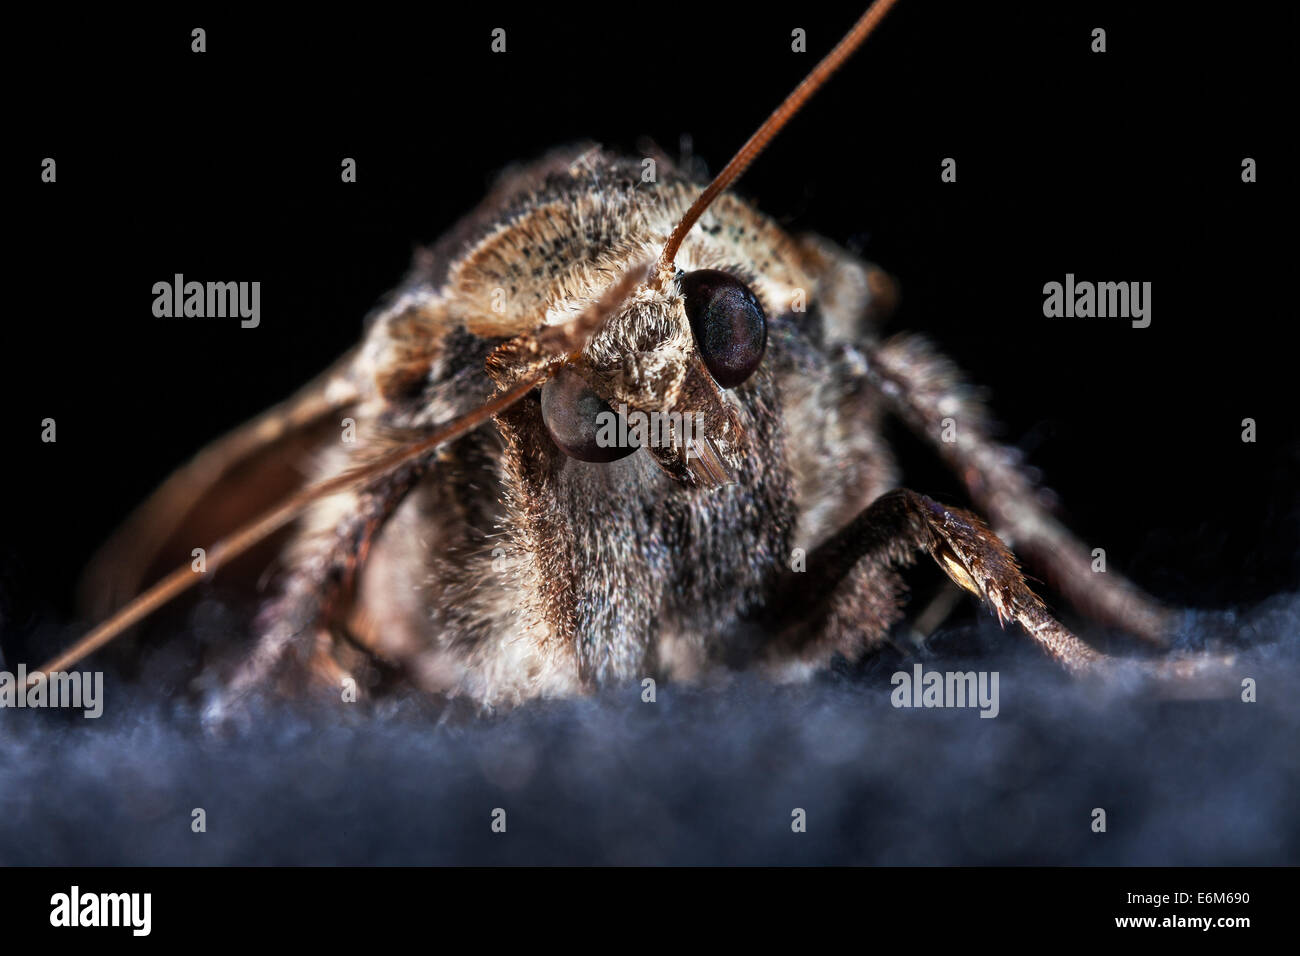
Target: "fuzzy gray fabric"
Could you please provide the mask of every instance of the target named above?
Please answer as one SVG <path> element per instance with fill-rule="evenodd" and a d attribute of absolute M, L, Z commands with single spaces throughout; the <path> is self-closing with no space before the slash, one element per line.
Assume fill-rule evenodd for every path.
<path fill-rule="evenodd" d="M 1069 680 L 1015 634 L 986 621 L 944 632 L 925 668 L 1000 671 L 1001 714 L 981 720 L 975 711 L 894 709 L 889 676 L 901 663 L 886 656 L 857 669 L 840 665 L 808 684 L 781 687 L 747 674 L 710 687 L 660 686 L 656 703 L 642 703 L 638 685 L 607 689 L 595 698 L 536 704 L 490 719 L 450 718 L 428 702 L 411 700 L 323 711 L 284 704 L 266 707 L 248 727 L 222 736 L 202 731 L 193 706 L 180 703 L 151 681 L 109 682 L 105 715 L 95 722 L 64 713 L 0 710 L 0 864 L 765 864 L 1279 864 L 1300 862 L 1300 595 L 1284 595 L 1242 612 L 1195 612 L 1185 618 L 1196 645 L 1221 641 L 1237 647 L 1245 673 L 1257 679 L 1259 702 L 1154 700 L 1123 687 L 1101 692 Z M 1107 810 L 1107 833 L 1092 833 L 1092 809 Z M 191 832 L 191 810 L 206 810 L 206 833 Z M 807 832 L 791 832 L 792 809 L 806 810 Z M 506 810 L 506 833 L 491 832 L 493 808 Z"/>

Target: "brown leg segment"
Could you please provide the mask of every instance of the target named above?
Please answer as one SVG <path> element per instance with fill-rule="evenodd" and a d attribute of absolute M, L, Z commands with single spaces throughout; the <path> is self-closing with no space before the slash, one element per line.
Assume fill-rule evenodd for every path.
<path fill-rule="evenodd" d="M 867 364 L 866 378 L 913 431 L 928 440 L 962 480 L 975 503 L 989 518 L 994 527 L 1011 541 L 1022 558 L 1084 613 L 1102 623 L 1122 629 L 1156 645 L 1165 646 L 1172 617 L 1168 610 L 1116 572 L 1093 573 L 1090 551 L 1049 513 L 1032 481 L 1017 467 L 1018 453 L 987 438 L 983 406 L 969 395 L 953 365 L 918 338 L 908 336 L 893 339 L 881 345 L 861 347 Z M 944 440 L 946 419 L 952 419 L 952 427 L 946 430 L 952 441 Z"/>
<path fill-rule="evenodd" d="M 1106 659 L 1057 622 L 1026 584 L 1013 556 L 996 536 L 975 515 L 959 509 L 943 507 L 926 496 L 901 488 L 881 496 L 843 529 L 811 553 L 799 592 L 805 608 L 809 599 L 816 601 L 826 598 L 849 573 L 864 562 L 883 573 L 911 562 L 916 553 L 929 553 L 954 582 L 983 600 L 1002 622 L 1015 621 L 1049 653 L 1071 671 L 1083 671 Z"/>
<path fill-rule="evenodd" d="M 251 695 L 274 685 L 276 679 L 308 679 L 314 676 L 332 678 L 343 673 L 328 651 L 334 635 L 343 629 L 358 575 L 376 535 L 429 466 L 427 460 L 406 466 L 354 496 L 345 513 L 331 533 L 309 537 L 301 547 L 291 576 L 284 582 L 280 595 L 264 607 L 258 617 L 259 636 L 255 646 L 205 711 L 206 720 L 217 723 L 238 712 Z"/>

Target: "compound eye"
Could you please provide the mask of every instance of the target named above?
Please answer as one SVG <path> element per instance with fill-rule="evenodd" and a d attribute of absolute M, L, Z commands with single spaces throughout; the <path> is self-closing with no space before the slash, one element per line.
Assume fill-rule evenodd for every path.
<path fill-rule="evenodd" d="M 717 270 L 697 270 L 681 276 L 678 282 L 700 355 L 715 381 L 723 388 L 734 388 L 750 377 L 760 364 L 765 350 L 767 335 L 766 318 L 762 307 L 747 285 L 725 272 Z"/>
<path fill-rule="evenodd" d="M 541 410 L 544 423 L 553 441 L 568 457 L 587 462 L 610 462 L 626 457 L 636 450 L 636 445 L 619 445 L 620 436 L 626 436 L 626 429 L 618 428 L 617 415 L 599 395 L 591 389 L 576 371 L 565 366 L 552 376 L 541 388 Z"/>

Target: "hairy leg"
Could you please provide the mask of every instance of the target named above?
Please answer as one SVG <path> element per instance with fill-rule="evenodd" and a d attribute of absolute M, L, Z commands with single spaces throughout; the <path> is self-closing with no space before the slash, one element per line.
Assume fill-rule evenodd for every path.
<path fill-rule="evenodd" d="M 250 696 L 281 681 L 292 684 L 323 680 L 333 683 L 347 675 L 332 652 L 336 637 L 346 630 L 345 622 L 359 571 L 374 540 L 403 499 L 428 468 L 428 462 L 418 462 L 400 469 L 376 484 L 331 506 L 327 500 L 315 517 L 316 529 L 303 534 L 292 551 L 291 566 L 277 597 L 266 604 L 258 615 L 256 644 L 208 704 L 204 717 L 214 723 L 238 711 Z"/>
<path fill-rule="evenodd" d="M 988 516 L 993 527 L 1010 541 L 1026 562 L 1086 615 L 1163 647 L 1171 620 L 1170 612 L 1132 583 L 1114 572 L 1093 573 L 1090 551 L 1048 511 L 1039 490 L 1018 465 L 1018 453 L 989 439 L 986 432 L 986 416 L 982 405 L 970 395 L 952 364 L 917 337 L 907 336 L 860 348 L 865 358 L 867 380 L 911 429 L 931 442 L 941 456 L 961 478 L 976 505 Z M 943 440 L 945 419 L 952 419 L 951 441 Z"/>
<path fill-rule="evenodd" d="M 881 630 L 898 614 L 896 569 L 910 564 L 918 554 L 929 554 L 955 583 L 980 598 L 1003 622 L 1015 621 L 1050 654 L 1071 671 L 1083 671 L 1106 659 L 1057 622 L 1026 584 L 1011 553 L 977 516 L 957 508 L 947 508 L 916 492 L 900 489 L 882 495 L 847 525 L 808 555 L 806 571 L 789 573 L 780 605 L 802 620 L 783 621 L 777 647 L 789 649 L 809 639 L 809 626 L 819 635 L 846 633 L 855 628 Z"/>

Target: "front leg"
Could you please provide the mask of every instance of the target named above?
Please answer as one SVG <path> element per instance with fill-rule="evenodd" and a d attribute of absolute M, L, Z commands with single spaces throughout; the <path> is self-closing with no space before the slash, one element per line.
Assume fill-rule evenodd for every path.
<path fill-rule="evenodd" d="M 1039 490 L 1017 464 L 1017 454 L 991 440 L 985 432 L 986 411 L 962 383 L 953 365 L 914 336 L 904 336 L 878 346 L 863 345 L 866 380 L 915 433 L 928 441 L 961 479 L 974 502 L 1031 566 L 1081 611 L 1100 622 L 1126 630 L 1156 646 L 1165 647 L 1172 619 L 1169 610 L 1118 573 L 1093 574 L 1090 550 L 1048 512 Z M 946 420 L 956 424 L 951 441 L 941 440 Z"/>
<path fill-rule="evenodd" d="M 258 637 L 252 649 L 208 702 L 204 718 L 215 725 L 240 712 L 255 693 L 280 685 L 337 683 L 346 673 L 331 649 L 336 636 L 344 632 L 357 577 L 374 540 L 398 506 L 430 466 L 428 459 L 404 466 L 373 485 L 333 503 L 327 499 L 316 509 L 316 528 L 301 535 L 289 558 L 290 567 L 277 597 L 266 604 L 259 613 L 256 628 Z"/>
<path fill-rule="evenodd" d="M 953 581 L 982 600 L 1002 621 L 1013 620 L 1070 671 L 1085 671 L 1107 658 L 1082 642 L 1056 620 L 1027 585 L 1011 553 L 978 517 L 964 510 L 944 507 L 925 496 L 903 488 L 882 495 L 847 525 L 808 555 L 805 572 L 788 574 L 780 601 L 791 618 L 783 621 L 778 646 L 801 642 L 811 630 L 819 633 L 888 626 L 890 599 L 897 605 L 896 569 L 911 564 L 919 553 L 929 554 Z M 875 621 L 841 620 L 860 611 L 864 604 L 852 601 L 853 593 L 865 590 L 872 595 L 865 604 Z"/>

